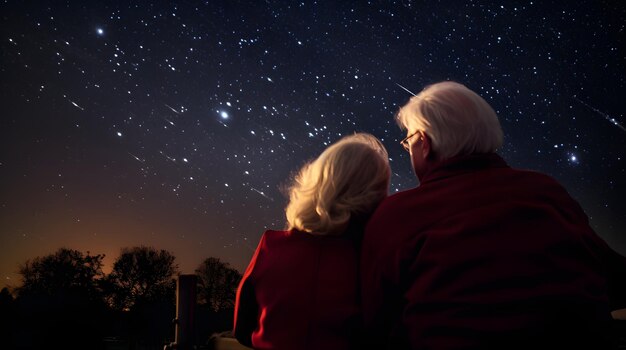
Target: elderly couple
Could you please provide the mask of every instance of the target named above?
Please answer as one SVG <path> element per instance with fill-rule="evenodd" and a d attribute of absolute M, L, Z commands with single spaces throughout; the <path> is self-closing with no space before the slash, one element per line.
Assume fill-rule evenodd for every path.
<path fill-rule="evenodd" d="M 408 134 L 400 143 L 408 152 L 420 185 L 416 188 L 387 197 L 391 171 L 386 150 L 378 139 L 366 133 L 345 137 L 326 149 L 318 158 L 303 167 L 293 183 L 286 211 L 287 231 L 265 231 L 237 292 L 234 334 L 241 343 L 256 349 L 544 349 L 599 349 L 612 348 L 611 311 L 626 307 L 626 258 L 613 251 L 591 228 L 582 209 L 554 179 L 539 173 L 510 168 L 495 152 L 503 143 L 503 133 L 496 114 L 484 99 L 463 85 L 453 82 L 442 82 L 427 87 L 398 111 L 397 120 Z"/>

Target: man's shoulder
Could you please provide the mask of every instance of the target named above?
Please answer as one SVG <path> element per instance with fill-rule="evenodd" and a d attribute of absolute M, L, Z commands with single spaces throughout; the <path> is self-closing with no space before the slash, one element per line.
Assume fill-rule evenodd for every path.
<path fill-rule="evenodd" d="M 378 207 L 368 222 L 366 227 L 366 231 L 374 231 L 387 232 L 390 230 L 395 230 L 400 229 L 413 219 L 416 212 L 419 213 L 420 203 L 424 203 L 424 196 L 420 195 L 419 187 L 412 189 L 396 193 L 386 198 Z"/>
<path fill-rule="evenodd" d="M 545 194 L 551 193 L 556 194 L 567 194 L 566 188 L 550 175 L 533 170 L 519 169 L 515 169 L 511 168 L 508 180 L 512 185 L 520 186 L 524 188 L 528 188 L 529 191 L 536 192 L 542 192 Z"/>
<path fill-rule="evenodd" d="M 557 182 L 553 177 L 547 174 L 537 171 L 528 169 L 518 168 L 509 168 L 509 172 L 514 176 L 527 177 L 535 179 L 541 179 L 545 181 L 553 182 Z"/>
<path fill-rule="evenodd" d="M 399 192 L 393 194 L 384 199 L 378 207 L 376 211 L 376 214 L 389 212 L 396 213 L 398 208 L 403 206 L 412 201 L 419 200 L 419 187 Z"/>
<path fill-rule="evenodd" d="M 383 256 L 388 257 L 394 255 L 401 251 L 411 251 L 412 241 L 423 236 L 419 234 L 420 228 L 427 224 L 431 219 L 424 214 L 424 208 L 429 204 L 419 187 L 409 190 L 396 193 L 388 197 L 381 203 L 368 222 L 365 229 L 362 245 L 362 256 L 366 256 L 370 259 L 378 259 L 387 260 Z"/>

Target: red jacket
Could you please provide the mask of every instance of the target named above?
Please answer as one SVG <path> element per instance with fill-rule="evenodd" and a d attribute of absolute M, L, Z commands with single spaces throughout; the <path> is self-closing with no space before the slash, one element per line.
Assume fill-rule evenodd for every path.
<path fill-rule="evenodd" d="M 626 259 L 613 251 L 592 230 L 582 209 L 554 179 L 538 173 L 512 169 L 496 154 L 452 158 L 443 162 L 424 176 L 419 187 L 389 197 L 380 205 L 367 225 L 362 248 L 361 265 L 363 317 L 372 348 L 450 349 L 521 348 L 600 348 L 608 346 L 611 317 L 609 310 L 626 307 Z"/>
<path fill-rule="evenodd" d="M 341 236 L 317 236 L 297 231 L 267 231 L 263 235 L 256 251 L 245 273 L 237 294 L 234 330 L 236 338 L 243 344 L 258 349 L 278 349 L 293 350 L 316 349 L 350 349 L 357 346 L 361 324 L 358 290 L 358 267 L 359 255 L 353 234 Z"/>

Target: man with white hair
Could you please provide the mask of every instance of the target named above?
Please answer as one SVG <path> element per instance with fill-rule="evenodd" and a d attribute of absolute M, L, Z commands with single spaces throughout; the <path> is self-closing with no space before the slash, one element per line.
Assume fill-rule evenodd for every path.
<path fill-rule="evenodd" d="M 401 144 L 408 152 L 421 186 L 389 197 L 378 207 L 367 226 L 362 246 L 361 267 L 363 317 L 372 348 L 389 349 L 589 348 L 600 349 L 613 347 L 610 311 L 626 307 L 626 259 L 612 250 L 589 226 L 587 217 L 581 208 L 555 180 L 543 174 L 510 168 L 495 152 L 502 145 L 503 133 L 495 112 L 484 99 L 463 85 L 453 82 L 441 82 L 428 87 L 408 102 L 397 114 L 398 124 L 408 132 Z"/>

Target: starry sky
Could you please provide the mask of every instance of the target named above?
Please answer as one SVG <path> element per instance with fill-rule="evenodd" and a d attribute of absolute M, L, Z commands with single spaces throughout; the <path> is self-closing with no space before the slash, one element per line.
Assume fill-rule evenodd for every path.
<path fill-rule="evenodd" d="M 443 80 L 457 80 L 481 94 L 498 112 L 505 134 L 505 144 L 500 153 L 512 166 L 545 172 L 558 179 L 583 206 L 594 229 L 615 249 L 626 255 L 626 81 L 626 6 L 620 1 L 253 1 L 105 1 L 4 1 L 0 5 L 0 276 L 4 285 L 19 285 L 18 265 L 27 259 L 48 254 L 61 247 L 106 254 L 107 271 L 123 246 L 146 245 L 174 252 L 182 272 L 190 274 L 205 257 L 215 256 L 243 270 L 265 228 L 284 228 L 285 188 L 294 172 L 338 138 L 356 131 L 367 131 L 382 139 L 389 152 L 393 172 L 390 193 L 417 186 L 408 158 L 398 142 L 405 136 L 392 119 L 396 111 L 424 86 Z"/>

